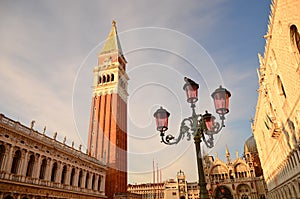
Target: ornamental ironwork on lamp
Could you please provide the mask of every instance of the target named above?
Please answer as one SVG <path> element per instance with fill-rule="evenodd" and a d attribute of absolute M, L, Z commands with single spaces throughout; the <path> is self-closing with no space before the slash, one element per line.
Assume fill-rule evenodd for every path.
<path fill-rule="evenodd" d="M 180 132 L 178 137 L 176 139 L 172 134 L 165 135 L 165 133 L 168 129 L 168 120 L 170 113 L 165 109 L 161 107 L 153 114 L 156 119 L 156 129 L 160 132 L 161 140 L 164 144 L 171 145 L 179 143 L 186 135 L 188 141 L 193 136 L 196 149 L 198 170 L 199 179 L 200 193 L 199 198 L 204 199 L 209 199 L 208 192 L 206 188 L 206 184 L 205 179 L 203 168 L 202 157 L 200 148 L 200 144 L 203 140 L 207 147 L 212 148 L 214 145 L 214 140 L 213 136 L 221 131 L 224 126 L 225 128 L 224 120 L 225 122 L 225 114 L 229 113 L 229 98 L 231 97 L 231 93 L 226 89 L 221 86 L 214 91 L 211 96 L 212 96 L 217 114 L 218 114 L 221 122 L 217 122 L 215 116 L 214 116 L 206 111 L 204 114 L 197 114 L 195 110 L 196 105 L 195 104 L 198 100 L 198 92 L 199 86 L 196 82 L 186 77 L 184 79 L 185 83 L 183 87 L 186 93 L 187 98 L 187 102 L 191 104 L 192 115 L 182 120 L 180 127 Z"/>
<path fill-rule="evenodd" d="M 224 120 L 225 122 L 225 116 L 229 111 L 229 98 L 231 97 L 231 93 L 226 89 L 221 86 L 214 91 L 211 96 L 212 96 L 217 114 L 219 115 L 221 121 L 217 123 L 215 116 L 214 116 L 206 111 L 203 115 L 201 114 L 197 114 L 195 110 L 196 105 L 195 104 L 198 100 L 198 91 L 199 85 L 189 78 L 185 77 L 184 79 L 186 83 L 183 88 L 185 90 L 187 98 L 187 102 L 191 104 L 192 116 L 189 117 L 182 120 L 180 128 L 180 133 L 177 139 L 172 135 L 165 135 L 165 133 L 168 129 L 168 120 L 170 113 L 165 109 L 161 107 L 153 114 L 156 119 L 157 130 L 161 133 L 160 134 L 162 142 L 169 145 L 176 144 L 186 135 L 188 140 L 190 140 L 192 135 L 194 136 L 198 133 L 201 133 L 200 136 L 205 143 L 207 147 L 212 148 L 214 144 L 213 143 L 213 135 L 219 133 L 223 127 L 225 127 Z M 208 136 L 207 139 L 204 134 Z"/>

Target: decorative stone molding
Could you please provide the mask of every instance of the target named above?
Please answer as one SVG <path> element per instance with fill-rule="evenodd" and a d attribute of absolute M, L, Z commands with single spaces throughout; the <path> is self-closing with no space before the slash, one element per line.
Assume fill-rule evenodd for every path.
<path fill-rule="evenodd" d="M 3 146 L 5 150 L 4 156 L 0 166 L 0 193 L 10 193 L 13 189 L 15 195 L 27 194 L 51 197 L 80 198 L 105 198 L 104 187 L 101 187 L 92 191 L 87 188 L 78 188 L 78 183 L 73 186 L 69 184 L 71 175 L 72 168 L 75 168 L 75 173 L 79 173 L 79 170 L 84 170 L 92 176 L 97 175 L 105 179 L 106 171 L 106 166 L 100 161 L 90 157 L 80 151 L 49 137 L 44 134 L 37 131 L 31 131 L 30 128 L 8 118 L 1 114 L 0 117 L 0 146 Z M 21 155 L 18 165 L 17 173 L 11 173 L 11 168 L 13 161 L 14 155 L 20 149 Z M 31 155 L 34 155 L 34 160 L 33 177 L 26 176 L 29 160 Z M 53 169 L 52 169 L 55 162 L 59 164 L 55 175 L 55 182 L 51 181 Z M 67 170 L 65 174 L 64 184 L 61 183 L 63 165 L 67 165 Z M 41 177 L 41 168 L 44 160 L 46 163 L 42 172 L 44 172 Z"/>

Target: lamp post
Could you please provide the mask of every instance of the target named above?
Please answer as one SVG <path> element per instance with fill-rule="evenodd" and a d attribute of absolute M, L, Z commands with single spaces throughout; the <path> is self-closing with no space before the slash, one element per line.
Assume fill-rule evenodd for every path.
<path fill-rule="evenodd" d="M 171 145 L 179 143 L 186 135 L 189 141 L 193 135 L 196 151 L 197 162 L 198 170 L 198 175 L 200 190 L 200 199 L 209 199 L 208 192 L 206 188 L 206 185 L 200 147 L 200 143 L 203 141 L 207 147 L 212 148 L 214 145 L 214 140 L 213 135 L 219 133 L 224 126 L 225 128 L 224 122 L 225 118 L 225 114 L 229 113 L 229 99 L 231 95 L 229 91 L 224 88 L 220 87 L 214 91 L 211 95 L 214 101 L 215 108 L 221 120 L 221 124 L 215 120 L 216 118 L 205 110 L 205 114 L 197 114 L 195 110 L 196 105 L 195 104 L 198 100 L 198 91 L 199 85 L 189 78 L 185 77 L 184 79 L 186 83 L 183 88 L 186 92 L 187 102 L 191 104 L 192 116 L 189 117 L 182 120 L 180 128 L 180 133 L 177 139 L 172 134 L 165 135 L 165 133 L 168 129 L 168 120 L 170 113 L 166 110 L 161 107 L 153 114 L 156 119 L 156 123 L 157 129 L 160 132 L 161 140 L 164 144 Z"/>

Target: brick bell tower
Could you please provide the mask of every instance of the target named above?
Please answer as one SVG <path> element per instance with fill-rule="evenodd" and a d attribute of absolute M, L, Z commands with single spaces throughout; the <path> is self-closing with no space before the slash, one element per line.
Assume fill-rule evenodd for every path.
<path fill-rule="evenodd" d="M 94 76 L 89 128 L 88 139 L 88 154 L 93 157 L 106 162 L 108 168 L 106 176 L 105 187 L 105 192 L 109 199 L 113 198 L 114 193 L 121 192 L 127 192 L 127 96 L 128 98 L 127 87 L 129 78 L 126 73 L 126 64 L 127 62 L 123 54 L 117 32 L 116 23 L 114 20 L 112 23 L 112 28 L 105 42 L 103 47 L 98 56 L 98 66 L 95 67 L 93 71 Z"/>

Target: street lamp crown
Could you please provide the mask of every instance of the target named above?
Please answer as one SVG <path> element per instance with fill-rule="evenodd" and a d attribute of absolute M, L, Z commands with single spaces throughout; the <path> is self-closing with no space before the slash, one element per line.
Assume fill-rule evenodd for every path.
<path fill-rule="evenodd" d="M 183 87 L 183 88 L 186 92 L 187 100 L 187 102 L 192 103 L 194 103 L 198 101 L 198 92 L 199 84 L 198 84 L 189 78 L 185 77 L 184 76 L 184 81 L 186 82 Z"/>
<path fill-rule="evenodd" d="M 215 108 L 217 113 L 222 116 L 223 116 L 229 112 L 229 99 L 231 96 L 231 94 L 227 89 L 223 88 L 220 84 L 220 87 L 215 90 L 211 95 L 214 101 Z"/>
<path fill-rule="evenodd" d="M 168 118 L 170 115 L 170 114 L 167 110 L 162 108 L 161 106 L 154 114 L 153 116 L 156 118 L 156 122 L 157 130 L 161 132 L 163 132 L 167 130 L 168 130 Z"/>

